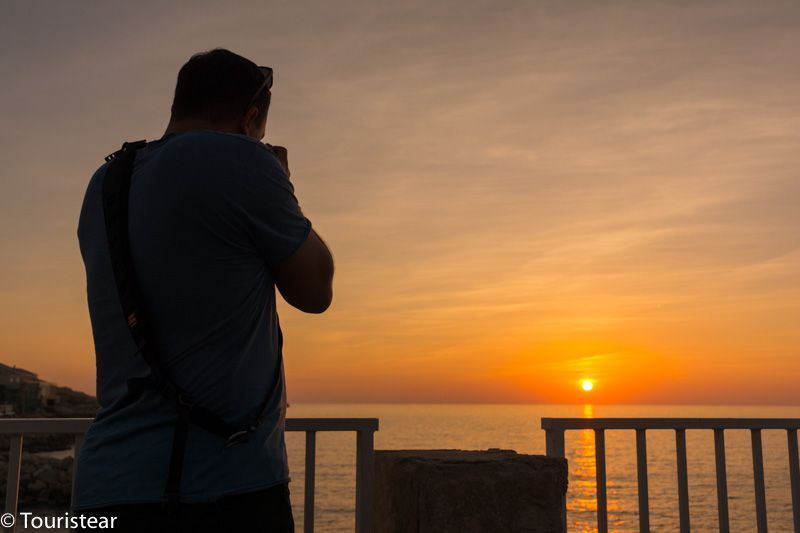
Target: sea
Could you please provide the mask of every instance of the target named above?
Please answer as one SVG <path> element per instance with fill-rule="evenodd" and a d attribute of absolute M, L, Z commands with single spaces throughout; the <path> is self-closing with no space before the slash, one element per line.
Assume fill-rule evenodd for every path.
<path fill-rule="evenodd" d="M 485 450 L 491 448 L 511 449 L 523 454 L 545 454 L 545 434 L 541 427 L 541 417 L 677 417 L 800 418 L 800 407 L 758 406 L 660 406 L 444 404 L 290 404 L 287 417 L 370 417 L 379 419 L 380 429 L 375 435 L 375 449 L 440 449 Z M 353 531 L 355 516 L 355 470 L 356 450 L 354 433 L 321 432 L 316 435 L 315 532 Z M 609 531 L 638 532 L 638 508 L 635 431 L 606 431 Z M 647 444 L 651 531 L 679 531 L 678 497 L 675 434 L 669 430 L 647 431 Z M 594 435 L 591 430 L 567 431 L 565 449 L 569 464 L 569 486 L 567 498 L 567 519 L 570 532 L 596 531 L 596 501 Z M 686 432 L 691 531 L 718 531 L 713 430 L 690 430 Z M 732 532 L 756 531 L 756 519 L 752 456 L 749 430 L 725 430 L 730 522 Z M 762 435 L 768 523 L 770 532 L 793 532 L 787 438 L 784 430 L 764 430 Z M 297 532 L 303 529 L 304 433 L 290 431 L 286 436 L 292 480 L 290 487 Z"/>

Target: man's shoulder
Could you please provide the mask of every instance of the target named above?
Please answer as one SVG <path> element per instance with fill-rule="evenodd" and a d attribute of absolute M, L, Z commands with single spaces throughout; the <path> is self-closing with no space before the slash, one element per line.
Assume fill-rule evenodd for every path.
<path fill-rule="evenodd" d="M 175 167 L 196 173 L 213 175 L 222 172 L 229 177 L 240 174 L 245 175 L 258 174 L 266 172 L 270 173 L 280 167 L 273 153 L 260 141 L 245 135 L 208 130 L 196 130 L 177 134 L 150 144 L 143 155 L 146 159 L 148 150 L 154 158 L 161 163 L 157 166 L 163 169 Z"/>
<path fill-rule="evenodd" d="M 211 130 L 193 130 L 185 132 L 175 133 L 149 142 L 136 158 L 138 162 L 143 155 L 146 159 L 148 153 L 162 155 L 164 159 L 170 160 L 174 158 L 184 164 L 188 161 L 198 163 L 202 165 L 207 163 L 211 160 L 218 160 L 232 159 L 252 163 L 252 158 L 271 164 L 275 158 L 271 151 L 261 142 L 247 135 Z M 110 163 L 106 161 L 100 165 L 93 176 L 92 181 L 101 179 Z"/>
<path fill-rule="evenodd" d="M 100 192 L 102 185 L 102 181 L 108 168 L 111 162 L 108 161 L 104 161 L 97 168 L 92 175 L 89 181 L 86 192 L 87 195 L 91 193 Z"/>
<path fill-rule="evenodd" d="M 140 172 L 161 174 L 166 173 L 174 176 L 187 175 L 196 183 L 202 181 L 226 188 L 244 186 L 248 190 L 247 183 L 267 178 L 291 189 L 288 179 L 284 178 L 281 166 L 276 157 L 268 147 L 259 141 L 249 136 L 210 130 L 195 130 L 174 134 L 151 142 L 138 154 L 133 173 L 138 176 Z M 102 183 L 110 162 L 104 160 L 94 172 L 87 186 L 86 197 L 102 195 Z"/>
<path fill-rule="evenodd" d="M 178 148 L 192 146 L 200 146 L 212 148 L 216 150 L 225 149 L 241 153 L 270 153 L 264 144 L 257 140 L 246 135 L 210 130 L 194 130 L 177 134 L 172 137 L 164 139 L 164 147 Z"/>

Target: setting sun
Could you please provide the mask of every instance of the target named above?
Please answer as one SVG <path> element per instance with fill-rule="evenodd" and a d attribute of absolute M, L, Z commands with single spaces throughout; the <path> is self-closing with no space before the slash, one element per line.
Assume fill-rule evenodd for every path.
<path fill-rule="evenodd" d="M 585 391 L 591 391 L 593 388 L 593 382 L 590 380 L 586 379 L 581 382 L 581 388 Z"/>

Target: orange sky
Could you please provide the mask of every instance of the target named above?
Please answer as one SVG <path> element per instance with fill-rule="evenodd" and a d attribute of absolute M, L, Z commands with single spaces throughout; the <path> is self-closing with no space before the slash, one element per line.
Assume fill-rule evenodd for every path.
<path fill-rule="evenodd" d="M 799 404 L 800 352 L 800 75 L 795 55 L 800 46 L 800 7 L 794 2 L 657 3 L 622 2 L 420 2 L 262 3 L 172 5 L 51 2 L 47 9 L 20 2 L 0 5 L 0 68 L 0 361 L 37 371 L 43 378 L 93 393 L 94 361 L 85 300 L 85 282 L 75 233 L 82 195 L 92 171 L 124 140 L 159 137 L 164 129 L 178 68 L 193 52 L 222 45 L 275 68 L 276 78 L 267 141 L 288 146 L 293 180 L 304 211 L 334 251 L 337 267 L 334 305 L 324 316 L 306 316 L 282 306 L 289 401 L 538 402 Z M 586 377 L 597 381 L 588 396 L 578 385 Z"/>

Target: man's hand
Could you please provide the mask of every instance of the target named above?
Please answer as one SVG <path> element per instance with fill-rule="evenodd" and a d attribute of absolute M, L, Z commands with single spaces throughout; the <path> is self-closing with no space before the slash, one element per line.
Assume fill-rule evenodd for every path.
<path fill-rule="evenodd" d="M 277 157 L 287 176 L 290 176 L 290 172 L 288 162 L 288 151 L 285 147 L 281 146 L 274 146 L 267 143 L 264 143 L 267 148 Z"/>

